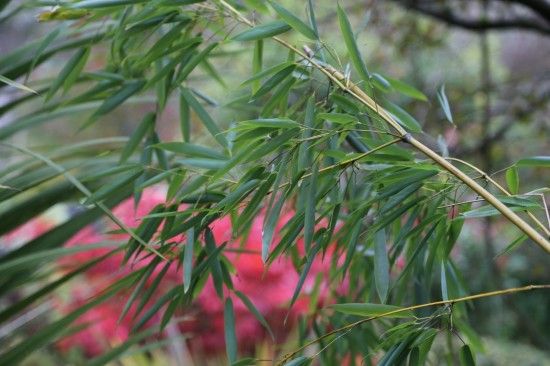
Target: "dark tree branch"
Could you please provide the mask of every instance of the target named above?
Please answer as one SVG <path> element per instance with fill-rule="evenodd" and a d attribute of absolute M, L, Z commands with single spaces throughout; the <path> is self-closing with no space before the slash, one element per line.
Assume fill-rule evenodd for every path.
<path fill-rule="evenodd" d="M 522 5 L 534 11 L 540 18 L 525 16 L 519 16 L 509 19 L 494 19 L 472 18 L 460 15 L 448 8 L 443 8 L 439 6 L 434 6 L 435 2 L 425 2 L 410 0 L 393 0 L 399 5 L 409 9 L 431 17 L 451 25 L 460 27 L 472 31 L 481 32 L 491 30 L 496 30 L 517 29 L 537 32 L 546 35 L 550 35 L 550 13 L 546 11 L 550 8 L 550 4 L 545 1 L 529 0 L 507 0 L 506 2 L 512 4 Z M 506 0 L 497 0 L 501 2 Z"/>

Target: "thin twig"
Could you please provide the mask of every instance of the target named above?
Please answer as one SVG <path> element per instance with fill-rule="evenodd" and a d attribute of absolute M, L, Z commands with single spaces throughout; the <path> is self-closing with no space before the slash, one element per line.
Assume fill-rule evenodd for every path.
<path fill-rule="evenodd" d="M 335 334 L 346 331 L 373 320 L 384 318 L 395 314 L 429 307 L 445 305 L 452 305 L 456 303 L 480 299 L 488 297 L 501 296 L 516 293 L 530 291 L 540 289 L 550 289 L 550 284 L 543 285 L 531 285 L 513 288 L 480 293 L 459 298 L 432 302 L 397 309 L 378 315 L 362 319 L 331 331 L 315 339 L 308 342 L 296 350 L 284 356 L 284 358 L 277 365 L 282 365 L 300 352 L 323 339 Z"/>

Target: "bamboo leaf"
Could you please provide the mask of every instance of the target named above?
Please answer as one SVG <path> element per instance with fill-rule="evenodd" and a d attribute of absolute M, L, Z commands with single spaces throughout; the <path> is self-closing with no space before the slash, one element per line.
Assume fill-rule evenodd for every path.
<path fill-rule="evenodd" d="M 300 124 L 294 121 L 289 119 L 279 118 L 261 118 L 261 119 L 242 121 L 238 123 L 238 129 L 268 128 L 283 129 L 300 127 Z"/>
<path fill-rule="evenodd" d="M 470 348 L 468 345 L 465 345 L 461 347 L 459 355 L 460 363 L 461 366 L 475 366 L 475 360 Z"/>
<path fill-rule="evenodd" d="M 256 72 L 253 76 L 241 83 L 241 86 L 245 86 L 251 83 L 257 82 L 259 80 L 265 77 L 276 73 L 294 64 L 295 63 L 291 61 L 288 61 L 281 63 L 268 68 L 262 71 L 260 71 Z"/>
<path fill-rule="evenodd" d="M 258 40 L 255 44 L 252 63 L 252 72 L 254 76 L 262 72 L 263 52 L 263 40 Z M 252 93 L 256 93 L 260 86 L 259 80 L 257 79 L 254 81 L 252 81 Z M 246 81 L 241 84 L 241 85 L 245 85 Z"/>
<path fill-rule="evenodd" d="M 192 278 L 193 260 L 193 252 L 195 241 L 195 233 L 194 228 L 190 228 L 186 234 L 187 238 L 184 250 L 183 268 L 183 272 L 184 292 L 187 293 L 190 287 Z"/>
<path fill-rule="evenodd" d="M 312 40 L 317 40 L 318 37 L 315 31 L 310 28 L 310 27 L 289 11 L 279 4 L 271 0 L 268 0 L 270 4 L 283 20 L 294 29 L 302 34 L 308 38 Z"/>
<path fill-rule="evenodd" d="M 518 194 L 519 190 L 519 176 L 517 168 L 514 165 L 506 170 L 506 182 L 511 194 L 515 195 Z"/>
<path fill-rule="evenodd" d="M 390 277 L 389 279 L 390 272 L 389 263 L 386 246 L 386 237 L 385 230 L 382 229 L 375 233 L 374 242 L 374 271 L 376 288 L 380 299 L 381 303 L 386 303 L 389 289 Z"/>
<path fill-rule="evenodd" d="M 140 143 L 143 139 L 154 126 L 156 118 L 156 114 L 149 111 L 145 116 L 132 135 L 121 153 L 120 157 L 119 164 L 126 162 L 128 158 L 132 155 Z"/>
<path fill-rule="evenodd" d="M 268 332 L 272 339 L 273 340 L 275 340 L 275 337 L 271 329 L 271 328 L 266 320 L 254 305 L 250 299 L 243 293 L 239 291 L 235 291 L 235 293 L 243 303 L 254 316 L 264 327 Z"/>
<path fill-rule="evenodd" d="M 224 328 L 226 348 L 227 356 L 230 364 L 236 362 L 237 358 L 237 339 L 235 329 L 235 319 L 232 299 L 228 297 L 225 302 L 224 309 Z"/>
<path fill-rule="evenodd" d="M 206 47 L 199 53 L 190 59 L 184 66 L 179 73 L 177 81 L 177 85 L 184 81 L 187 77 L 195 68 L 198 64 L 205 61 L 207 56 L 213 49 L 217 47 L 218 43 L 212 43 Z"/>
<path fill-rule="evenodd" d="M 228 147 L 228 143 L 225 137 L 221 131 L 213 120 L 202 106 L 187 88 L 180 88 L 180 93 L 185 99 L 189 105 L 197 114 L 199 118 L 203 123 L 204 125 L 214 138 L 222 147 L 226 148 Z"/>
<path fill-rule="evenodd" d="M 50 87 L 47 94 L 45 98 L 46 101 L 50 100 L 57 91 L 58 91 L 63 85 L 66 91 L 76 80 L 80 74 L 87 60 L 90 53 L 90 48 L 80 48 L 69 60 L 64 67 L 60 72 L 58 76 Z"/>
<path fill-rule="evenodd" d="M 318 171 L 317 162 L 311 167 L 311 175 L 308 180 L 308 184 L 305 193 L 306 195 L 305 200 L 304 233 L 304 244 L 306 253 L 309 253 L 313 243 L 313 239 L 315 231 L 315 222 L 317 186 L 317 181 Z"/>
<path fill-rule="evenodd" d="M 410 85 L 400 80 L 391 78 L 386 76 L 385 78 L 390 84 L 393 89 L 402 94 L 418 100 L 425 101 L 429 101 L 426 95 L 417 89 Z"/>
<path fill-rule="evenodd" d="M 396 311 L 402 308 L 397 306 L 369 303 L 348 303 L 344 304 L 336 304 L 329 306 L 339 312 L 346 314 L 359 316 L 366 317 L 376 317 L 384 314 L 390 312 Z M 387 315 L 384 317 L 393 318 L 405 318 L 412 317 L 415 315 L 409 310 L 403 310 L 405 311 L 400 311 L 393 314 Z"/>
<path fill-rule="evenodd" d="M 550 156 L 534 156 L 532 157 L 524 158 L 519 160 L 516 164 L 518 166 L 530 166 L 539 167 L 550 168 Z"/>
<path fill-rule="evenodd" d="M 445 85 L 442 85 L 438 90 L 437 94 L 437 98 L 439 103 L 442 108 L 446 118 L 450 123 L 454 124 L 449 102 L 445 93 Z"/>
<path fill-rule="evenodd" d="M 112 7 L 130 5 L 148 2 L 148 0 L 83 0 L 78 2 L 71 5 L 72 8 L 87 9 L 105 8 Z"/>
<path fill-rule="evenodd" d="M 305 356 L 301 356 L 299 357 L 298 357 L 285 363 L 283 366 L 307 366 L 311 364 L 312 360 L 311 358 Z"/>
<path fill-rule="evenodd" d="M 359 76 L 362 81 L 364 88 L 368 88 L 367 87 L 366 83 L 368 83 L 370 79 L 369 73 L 360 53 L 358 46 L 357 46 L 352 28 L 348 18 L 344 10 L 338 4 L 337 10 L 337 14 L 341 31 L 343 36 L 346 47 L 352 63 Z"/>
<path fill-rule="evenodd" d="M 445 260 L 441 261 L 441 273 L 440 277 L 441 287 L 442 299 L 444 300 L 448 300 L 449 298 L 447 284 L 446 271 Z"/>
<path fill-rule="evenodd" d="M 36 94 L 38 94 L 38 92 L 22 84 L 8 78 L 4 76 L 0 75 L 0 82 L 4 83 L 15 88 L 31 93 Z"/>
<path fill-rule="evenodd" d="M 290 30 L 291 28 L 286 22 L 282 21 L 272 21 L 274 22 L 267 23 L 254 27 L 239 34 L 233 38 L 233 40 L 240 41 L 254 41 L 275 36 L 279 34 L 284 33 Z"/>
<path fill-rule="evenodd" d="M 180 154 L 186 155 L 192 157 L 200 157 L 212 159 L 219 159 L 223 160 L 228 158 L 224 154 L 216 150 L 203 146 L 182 142 L 167 142 L 153 145 L 152 147 Z"/>
<path fill-rule="evenodd" d="M 421 132 L 422 128 L 419 122 L 412 116 L 406 111 L 397 105 L 385 100 L 384 107 L 397 121 L 400 124 L 404 127 L 413 132 Z"/>
<path fill-rule="evenodd" d="M 277 86 L 281 84 L 288 76 L 292 74 L 292 73 L 296 67 L 295 63 L 290 65 L 276 73 L 264 83 L 261 86 L 258 90 L 251 98 L 256 99 L 266 94 L 271 91 Z"/>
<path fill-rule="evenodd" d="M 105 100 L 95 112 L 86 124 L 82 128 L 86 127 L 90 123 L 94 121 L 97 118 L 108 113 L 116 108 L 129 98 L 140 91 L 145 84 L 145 81 L 141 80 L 135 80 L 126 83 L 118 90 L 113 94 L 107 98 Z"/>

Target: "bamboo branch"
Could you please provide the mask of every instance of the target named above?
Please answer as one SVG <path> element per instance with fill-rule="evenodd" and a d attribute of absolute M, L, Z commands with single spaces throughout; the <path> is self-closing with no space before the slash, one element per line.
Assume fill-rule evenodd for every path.
<path fill-rule="evenodd" d="M 362 319 L 326 333 L 321 336 L 306 343 L 296 350 L 284 356 L 278 365 L 282 365 L 300 352 L 314 344 L 332 335 L 349 330 L 364 323 L 383 318 L 400 313 L 435 306 L 447 305 L 489 297 L 500 296 L 529 291 L 540 289 L 550 289 L 550 284 L 543 285 L 530 285 L 526 286 L 480 293 L 454 299 L 444 300 L 421 304 L 397 309 L 378 315 Z"/>
<path fill-rule="evenodd" d="M 351 95 L 378 114 L 387 124 L 397 131 L 398 134 L 402 139 L 427 156 L 437 164 L 463 182 L 495 208 L 543 249 L 550 254 L 550 241 L 545 238 L 519 216 L 500 201 L 493 195 L 479 184 L 445 159 L 413 137 L 382 107 L 378 104 L 360 88 L 355 84 L 349 81 L 344 74 L 332 67 L 315 59 L 309 52 L 300 50 L 284 40 L 276 36 L 272 39 L 296 53 L 324 74 L 335 84 L 341 89 Z M 221 5 L 236 17 L 241 22 L 251 27 L 255 25 L 224 0 L 218 0 Z"/>

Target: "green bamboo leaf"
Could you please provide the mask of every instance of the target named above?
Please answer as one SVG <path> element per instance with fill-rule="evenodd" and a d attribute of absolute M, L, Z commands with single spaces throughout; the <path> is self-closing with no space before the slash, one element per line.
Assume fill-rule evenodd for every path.
<path fill-rule="evenodd" d="M 382 229 L 375 233 L 374 242 L 374 271 L 376 288 L 380 299 L 381 303 L 385 303 L 387 299 L 390 281 L 390 272 L 388 256 L 386 246 L 386 237 L 385 230 Z"/>
<path fill-rule="evenodd" d="M 4 83 L 15 88 L 31 93 L 36 94 L 38 94 L 38 92 L 22 84 L 12 80 L 4 76 L 0 75 L 0 82 Z"/>
<path fill-rule="evenodd" d="M 317 186 L 318 167 L 316 162 L 314 163 L 311 169 L 311 175 L 308 180 L 308 184 L 306 188 L 304 193 L 306 194 L 305 200 L 304 233 L 304 244 L 306 253 L 309 253 L 313 243 L 313 239 L 315 231 L 315 222 Z"/>
<path fill-rule="evenodd" d="M 337 8 L 337 13 L 340 27 L 348 53 L 350 57 L 351 61 L 361 80 L 364 88 L 368 88 L 365 84 L 369 82 L 370 78 L 369 73 L 360 53 L 358 46 L 357 46 L 352 28 L 348 18 L 344 10 L 343 10 L 339 4 Z"/>
<path fill-rule="evenodd" d="M 110 183 L 103 186 L 85 199 L 84 204 L 90 204 L 99 202 L 110 196 L 114 192 L 134 181 L 138 177 L 142 174 L 142 168 L 139 167 L 130 171 L 130 172 L 126 174 L 122 174 L 118 180 L 114 180 Z"/>
<path fill-rule="evenodd" d="M 390 82 L 383 76 L 377 73 L 373 73 L 371 77 L 372 83 L 377 89 L 385 93 L 390 91 L 392 88 Z"/>
<path fill-rule="evenodd" d="M 532 157 L 524 158 L 519 160 L 516 164 L 518 166 L 530 166 L 541 167 L 550 168 L 550 156 L 534 156 Z"/>
<path fill-rule="evenodd" d="M 294 64 L 294 62 L 292 61 L 288 61 L 281 63 L 268 68 L 262 71 L 260 71 L 256 72 L 253 76 L 241 83 L 241 86 L 245 86 L 251 83 L 252 83 L 256 82 L 265 77 L 276 73 Z"/>
<path fill-rule="evenodd" d="M 414 347 L 411 351 L 409 355 L 408 366 L 420 366 L 420 354 L 419 347 Z"/>
<path fill-rule="evenodd" d="M 443 259 L 441 262 L 441 272 L 440 277 L 441 287 L 442 299 L 444 300 L 448 300 L 449 298 L 447 285 L 446 270 L 445 262 Z"/>
<path fill-rule="evenodd" d="M 512 166 L 506 170 L 506 182 L 511 194 L 515 195 L 518 194 L 519 190 L 519 175 L 516 166 Z"/>
<path fill-rule="evenodd" d="M 144 293 L 145 286 L 147 283 L 151 275 L 157 266 L 159 262 L 156 257 L 153 261 L 146 266 L 146 270 L 135 280 L 138 282 L 125 304 L 121 311 L 117 322 L 120 323 L 126 316 L 131 307 L 135 302 L 138 298 L 138 296 Z"/>
<path fill-rule="evenodd" d="M 518 247 L 525 242 L 526 239 L 527 241 L 527 236 L 524 234 L 522 234 L 511 242 L 502 252 L 497 255 L 499 256 L 504 255 L 512 251 Z"/>
<path fill-rule="evenodd" d="M 217 47 L 218 43 L 211 43 L 200 52 L 191 58 L 183 67 L 179 73 L 178 78 L 176 83 L 180 85 L 195 68 L 196 66 L 205 61 L 207 56 L 213 49 Z"/>
<path fill-rule="evenodd" d="M 311 364 L 312 360 L 313 359 L 305 356 L 301 356 L 299 357 L 298 357 L 285 363 L 283 366 L 307 366 Z"/>
<path fill-rule="evenodd" d="M 393 103 L 386 100 L 384 104 L 384 108 L 396 119 L 396 121 L 404 127 L 413 132 L 421 132 L 422 128 L 419 122 L 412 116 L 406 111 L 397 105 Z"/>
<path fill-rule="evenodd" d="M 417 89 L 410 85 L 400 80 L 392 78 L 385 76 L 385 78 L 390 84 L 393 89 L 402 94 L 418 100 L 425 101 L 429 101 L 426 95 Z"/>
<path fill-rule="evenodd" d="M 193 167 L 205 169 L 221 169 L 225 167 L 227 163 L 227 160 L 216 159 L 204 158 L 188 158 L 179 160 L 181 164 Z"/>
<path fill-rule="evenodd" d="M 27 255 L 19 256 L 10 260 L 0 263 L 0 275 L 5 276 L 10 274 L 10 272 L 35 266 L 46 261 L 50 262 L 53 260 L 76 253 L 87 251 L 94 249 L 101 248 L 120 247 L 120 243 L 93 243 L 72 247 L 65 247 L 39 251 Z"/>
<path fill-rule="evenodd" d="M 226 148 L 228 147 L 228 143 L 225 137 L 221 131 L 213 120 L 202 106 L 192 94 L 189 89 L 181 87 L 180 90 L 181 95 L 183 96 L 189 105 L 195 112 L 204 125 L 214 138 L 222 147 Z"/>
<path fill-rule="evenodd" d="M 294 121 L 289 119 L 279 118 L 262 118 L 254 120 L 248 120 L 239 122 L 237 128 L 240 129 L 268 128 L 283 129 L 300 127 L 300 124 Z"/>
<path fill-rule="evenodd" d="M 179 99 L 179 104 L 180 128 L 184 143 L 190 141 L 190 133 L 191 129 L 190 122 L 190 116 L 189 105 L 183 95 L 180 92 Z"/>
<path fill-rule="evenodd" d="M 290 30 L 291 28 L 286 22 L 282 21 L 272 21 L 274 22 L 267 23 L 254 27 L 243 32 L 233 37 L 233 40 L 240 41 L 254 41 L 275 36 L 279 34 L 284 33 Z"/>
<path fill-rule="evenodd" d="M 154 126 L 156 118 L 156 114 L 149 111 L 145 116 L 134 132 L 125 146 L 122 152 L 119 160 L 119 164 L 126 162 L 128 158 L 132 155 L 140 143 L 147 134 L 151 131 Z"/>
<path fill-rule="evenodd" d="M 220 261 L 218 257 L 214 258 L 209 262 L 210 272 L 211 272 L 215 290 L 219 298 L 223 300 L 223 279 Z M 215 256 L 216 250 L 216 245 L 214 236 L 210 228 L 206 227 L 204 235 L 205 246 L 205 250 L 209 257 Z"/>
<path fill-rule="evenodd" d="M 254 305 L 250 299 L 243 293 L 239 291 L 235 291 L 235 293 L 243 303 L 254 316 L 262 325 L 268 332 L 272 339 L 275 340 L 275 337 L 271 329 L 271 328 L 266 320 Z"/>
<path fill-rule="evenodd" d="M 107 98 L 103 102 L 90 118 L 86 124 L 81 127 L 82 129 L 86 127 L 96 119 L 99 117 L 108 113 L 116 108 L 129 98 L 140 91 L 143 87 L 145 85 L 145 81 L 141 80 L 135 80 L 126 83 L 118 90 L 113 94 Z"/>
<path fill-rule="evenodd" d="M 312 40 L 317 40 L 318 37 L 315 31 L 310 28 L 310 27 L 289 11 L 282 6 L 272 0 L 268 0 L 269 3 L 284 21 L 293 28 L 308 38 Z"/>
<path fill-rule="evenodd" d="M 329 306 L 339 312 L 346 314 L 359 316 L 366 317 L 377 317 L 382 315 L 386 313 L 396 311 L 403 308 L 397 306 L 380 304 L 368 303 L 347 303 L 343 304 L 336 304 Z M 390 318 L 404 318 L 415 317 L 411 310 L 405 310 L 384 316 Z"/>
<path fill-rule="evenodd" d="M 292 74 L 292 73 L 296 67 L 295 63 L 290 65 L 276 73 L 264 83 L 261 86 L 258 90 L 252 97 L 252 99 L 256 99 L 266 94 L 282 83 L 288 76 Z"/>
<path fill-rule="evenodd" d="M 316 38 L 314 39 L 319 39 L 319 35 L 315 14 L 314 7 L 312 1 L 313 0 L 308 0 L 308 14 L 309 22 L 314 33 Z M 321 57 L 321 60 L 324 61 L 324 57 Z"/>
<path fill-rule="evenodd" d="M 149 2 L 147 0 L 83 0 L 78 2 L 71 5 L 71 8 L 88 9 L 105 8 L 110 7 L 130 5 Z"/>
<path fill-rule="evenodd" d="M 194 228 L 190 228 L 186 234 L 187 238 L 184 250 L 183 271 L 184 293 L 187 293 L 190 287 L 192 278 L 193 262 L 193 252 L 195 241 L 195 233 Z"/>
<path fill-rule="evenodd" d="M 233 303 L 230 297 L 228 297 L 225 302 L 224 309 L 224 329 L 226 348 L 227 356 L 230 364 L 236 362 L 237 358 L 237 339 L 235 329 L 235 318 L 234 314 Z"/>
<path fill-rule="evenodd" d="M 473 354 L 469 346 L 470 345 L 465 345 L 461 347 L 459 355 L 460 363 L 461 366 L 475 366 L 475 359 Z"/>
<path fill-rule="evenodd" d="M 149 51 L 140 57 L 139 61 L 135 67 L 143 69 L 150 65 L 153 61 L 166 55 L 166 50 L 170 49 L 171 45 L 177 40 L 182 38 L 181 35 L 182 30 L 187 23 L 187 21 L 183 21 L 173 27 L 165 34 L 159 39 L 155 43 L 149 50 Z M 186 47 L 189 45 L 188 42 L 183 42 L 181 47 Z"/>
<path fill-rule="evenodd" d="M 445 93 L 445 85 L 442 85 L 438 90 L 437 94 L 437 98 L 439 103 L 442 108 L 446 118 L 450 123 L 454 124 L 449 102 Z"/>
<path fill-rule="evenodd" d="M 44 52 L 59 35 L 62 30 L 66 31 L 66 28 L 58 27 L 48 34 L 38 46 L 35 52 L 34 58 L 29 68 L 27 75 L 27 79 L 34 70 L 36 64 Z"/>
<path fill-rule="evenodd" d="M 534 201 L 530 198 L 525 198 L 515 196 L 517 197 L 498 197 L 500 201 L 504 203 L 513 211 L 521 211 L 540 208 L 540 205 Z M 497 209 L 489 205 L 487 205 L 461 213 L 461 216 L 465 218 L 477 218 L 493 216 L 502 214 Z"/>
<path fill-rule="evenodd" d="M 90 53 L 90 47 L 80 48 L 69 60 L 64 67 L 60 72 L 58 76 L 50 87 L 47 94 L 45 98 L 46 101 L 50 100 L 57 91 L 64 85 L 65 91 L 74 83 L 80 74 L 86 63 Z"/>
<path fill-rule="evenodd" d="M 257 75 L 262 72 L 263 54 L 263 40 L 258 40 L 255 44 L 253 55 L 252 64 L 252 71 L 253 75 Z M 256 93 L 260 86 L 259 79 L 255 79 L 257 80 L 252 81 L 252 94 Z M 240 85 L 245 85 L 246 81 Z"/>
<path fill-rule="evenodd" d="M 216 150 L 203 146 L 182 142 L 167 142 L 153 145 L 152 147 L 192 157 L 200 157 L 212 159 L 218 159 L 222 160 L 227 158 L 224 154 Z"/>

